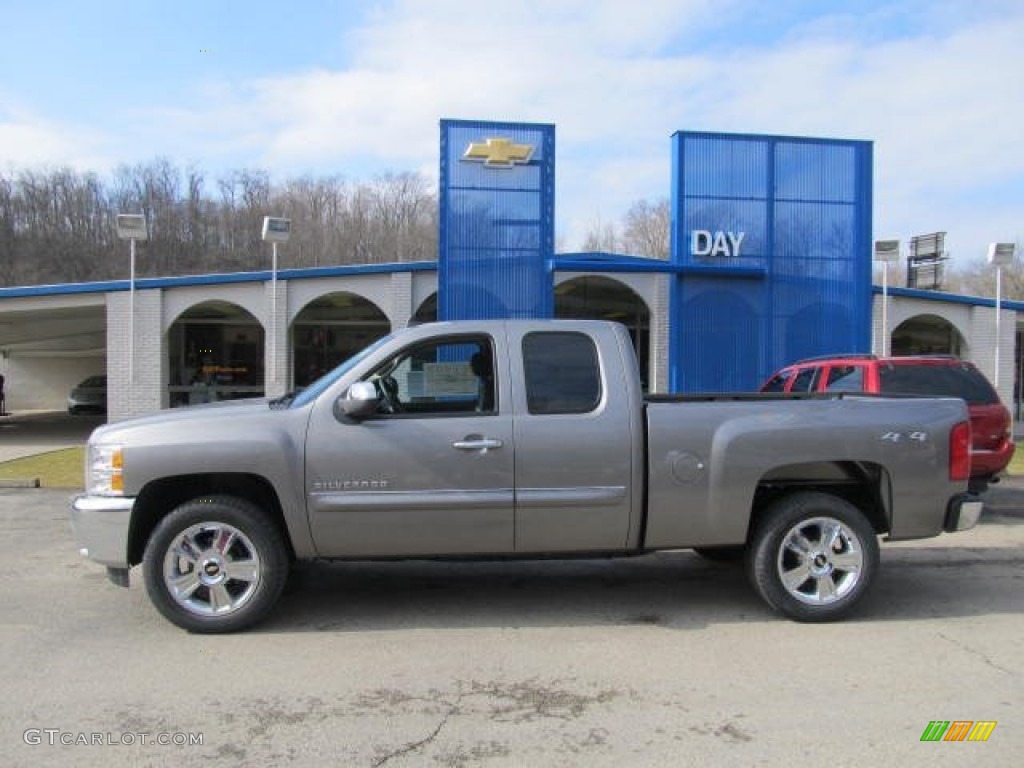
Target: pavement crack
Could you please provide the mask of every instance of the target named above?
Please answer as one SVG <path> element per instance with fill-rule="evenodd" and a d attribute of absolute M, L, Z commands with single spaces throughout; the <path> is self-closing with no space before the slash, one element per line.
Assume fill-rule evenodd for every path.
<path fill-rule="evenodd" d="M 979 658 L 988 666 L 1005 674 L 1014 675 L 1013 671 L 996 663 L 985 653 L 976 649 L 965 643 L 949 636 L 941 632 L 937 632 L 938 637 Z"/>
<path fill-rule="evenodd" d="M 450 718 L 459 713 L 462 699 L 461 692 L 454 703 L 443 702 L 448 704 L 448 709 L 430 734 L 422 739 L 405 745 L 374 760 L 371 764 L 374 768 L 379 768 L 395 758 L 414 752 L 431 743 L 437 738 L 448 722 Z"/>

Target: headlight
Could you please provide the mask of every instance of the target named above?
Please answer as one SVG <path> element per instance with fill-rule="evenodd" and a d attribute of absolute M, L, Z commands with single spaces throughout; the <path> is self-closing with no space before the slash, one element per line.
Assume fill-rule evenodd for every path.
<path fill-rule="evenodd" d="M 123 496 L 123 447 L 119 445 L 101 444 L 94 445 L 90 443 L 87 452 L 85 472 L 86 478 L 86 492 L 91 495 L 110 496 Z"/>

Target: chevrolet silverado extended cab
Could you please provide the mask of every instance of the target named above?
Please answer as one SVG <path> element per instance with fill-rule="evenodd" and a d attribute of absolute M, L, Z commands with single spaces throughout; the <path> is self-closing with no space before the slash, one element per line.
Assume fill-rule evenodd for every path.
<path fill-rule="evenodd" d="M 843 616 L 860 601 L 879 570 L 879 538 L 919 539 L 974 526 L 982 503 L 967 493 L 971 435 L 966 405 L 956 398 L 895 399 L 862 395 L 815 395 L 799 398 L 764 395 L 643 396 L 631 340 L 623 327 L 602 321 L 514 321 L 438 323 L 411 328 L 381 339 L 299 393 L 272 400 L 221 403 L 171 411 L 101 427 L 89 438 L 85 494 L 73 500 L 72 521 L 83 554 L 106 566 L 113 582 L 127 587 L 130 567 L 140 563 L 149 597 L 165 618 L 193 632 L 232 632 L 265 617 L 279 598 L 293 561 L 311 559 L 463 558 L 637 555 L 656 550 L 691 548 L 710 557 L 744 557 L 754 588 L 772 608 L 798 621 L 825 621 Z"/>

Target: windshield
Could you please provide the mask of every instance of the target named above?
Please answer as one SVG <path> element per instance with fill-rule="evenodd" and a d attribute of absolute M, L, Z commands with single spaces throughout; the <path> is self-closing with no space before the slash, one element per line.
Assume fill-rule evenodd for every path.
<path fill-rule="evenodd" d="M 107 383 L 106 380 L 106 376 L 93 376 L 86 379 L 79 384 L 78 387 L 83 388 L 105 388 Z"/>
<path fill-rule="evenodd" d="M 392 338 L 391 334 L 383 337 L 354 355 L 350 358 L 312 383 L 300 392 L 292 399 L 289 407 L 296 408 L 301 407 L 311 402 L 350 370 L 374 351 Z"/>

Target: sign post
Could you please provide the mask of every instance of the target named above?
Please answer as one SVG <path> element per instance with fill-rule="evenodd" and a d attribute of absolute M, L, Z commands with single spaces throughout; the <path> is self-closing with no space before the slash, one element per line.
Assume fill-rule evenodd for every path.
<path fill-rule="evenodd" d="M 995 367 L 994 376 L 995 389 L 999 389 L 1000 375 L 1001 325 L 1001 282 L 1002 268 L 1012 263 L 1015 253 L 1015 243 L 991 243 L 988 250 L 988 262 L 996 267 L 996 291 L 995 308 L 996 316 L 995 320 L 996 332 L 994 363 Z"/>
<path fill-rule="evenodd" d="M 291 227 L 291 219 L 264 216 L 261 236 L 263 240 L 271 242 L 272 246 L 272 271 L 271 288 L 272 292 L 271 321 L 271 379 L 274 383 L 278 380 L 276 355 L 277 349 L 277 287 L 278 243 L 287 243 L 290 237 Z"/>
<path fill-rule="evenodd" d="M 890 353 L 891 345 L 888 316 L 889 297 L 888 292 L 888 268 L 890 263 L 896 261 L 900 258 L 900 240 L 880 240 L 875 242 L 874 253 L 874 260 L 883 263 L 883 293 L 882 316 L 882 333 L 881 356 L 886 358 Z"/>
<path fill-rule="evenodd" d="M 135 310 L 135 268 L 136 240 L 148 241 L 148 230 L 146 218 L 143 214 L 119 214 L 116 218 L 117 237 L 130 240 L 130 307 L 129 330 L 129 383 L 134 386 L 135 380 L 134 352 L 135 348 L 134 320 Z"/>

